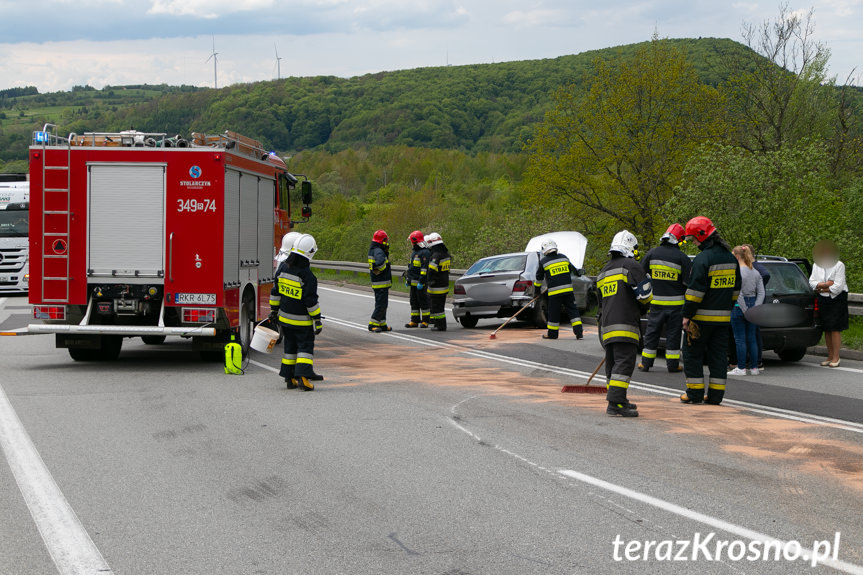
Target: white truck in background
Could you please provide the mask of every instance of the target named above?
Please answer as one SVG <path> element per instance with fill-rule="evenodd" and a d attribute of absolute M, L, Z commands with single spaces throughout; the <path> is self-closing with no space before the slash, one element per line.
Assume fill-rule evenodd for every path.
<path fill-rule="evenodd" d="M 29 243 L 28 239 L 29 219 L 29 182 L 26 174 L 0 174 L 0 294 L 13 293 L 27 293 L 29 288 Z"/>

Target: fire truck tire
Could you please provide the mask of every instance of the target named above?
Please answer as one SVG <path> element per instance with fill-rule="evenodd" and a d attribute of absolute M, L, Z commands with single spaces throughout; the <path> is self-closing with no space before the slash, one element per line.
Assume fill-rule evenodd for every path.
<path fill-rule="evenodd" d="M 166 336 L 160 336 L 153 335 L 149 336 L 142 336 L 142 340 L 144 344 L 151 345 L 159 345 L 164 343 L 166 339 Z"/>
<path fill-rule="evenodd" d="M 98 351 L 98 359 L 102 361 L 112 361 L 117 359 L 122 349 L 123 337 L 118 335 L 107 335 L 102 337 L 101 347 Z"/>
<path fill-rule="evenodd" d="M 68 348 L 69 356 L 75 361 L 96 361 L 98 358 L 98 354 L 100 350 L 89 349 L 75 348 Z"/>
<path fill-rule="evenodd" d="M 244 356 L 249 353 L 251 340 L 253 335 L 255 319 L 255 310 L 254 291 L 248 288 L 243 295 L 243 304 L 240 309 L 238 329 L 239 339 Z"/>

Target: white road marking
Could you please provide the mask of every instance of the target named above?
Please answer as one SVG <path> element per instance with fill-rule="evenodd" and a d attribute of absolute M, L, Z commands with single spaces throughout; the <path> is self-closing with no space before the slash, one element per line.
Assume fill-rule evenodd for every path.
<path fill-rule="evenodd" d="M 320 286 L 317 289 L 338 293 L 345 294 L 368 299 L 374 299 L 375 296 L 357 292 Z M 389 298 L 389 303 L 397 303 L 407 305 L 411 305 L 408 299 L 400 297 Z M 452 307 L 446 304 L 445 309 L 447 311 L 452 311 Z"/>
<path fill-rule="evenodd" d="M 457 410 L 461 405 L 480 396 L 474 395 L 459 402 L 451 407 L 451 415 L 446 418 L 449 423 L 475 441 L 490 445 L 496 450 L 502 453 L 547 473 L 572 479 L 628 498 L 673 514 L 732 534 L 745 539 L 784 545 L 786 541 L 690 509 L 575 470 L 567 469 L 553 471 L 534 461 L 497 444 L 490 444 L 455 419 L 458 415 Z M 863 566 L 831 558 L 819 559 L 819 564 L 826 565 L 840 571 L 854 575 L 863 575 Z M 810 561 L 813 550 L 805 550 L 800 559 L 804 561 Z M 607 500 L 611 503 L 630 513 L 635 513 L 613 501 Z"/>
<path fill-rule="evenodd" d="M 501 355 L 490 352 L 470 349 L 445 342 L 426 339 L 411 335 L 394 332 L 386 332 L 375 336 L 385 336 L 425 346 L 452 350 L 462 354 L 526 368 L 542 370 L 554 374 L 583 379 L 587 379 L 591 373 Z M 745 411 L 796 421 L 834 428 L 857 433 L 863 434 L 863 424 L 836 419 L 730 399 L 725 399 L 722 404 L 733 406 Z M 630 388 L 636 389 L 670 397 L 678 397 L 681 392 L 642 382 L 630 382 Z M 367 326 L 327 315 L 327 321 L 353 329 L 367 332 Z M 354 295 L 350 292 L 339 292 Z"/>
<path fill-rule="evenodd" d="M 77 575 L 112 574 L 111 569 L 95 545 L 53 478 L 22 424 L 1 385 L 0 387 L 0 444 L 24 499 L 58 571 L 63 575 Z"/>

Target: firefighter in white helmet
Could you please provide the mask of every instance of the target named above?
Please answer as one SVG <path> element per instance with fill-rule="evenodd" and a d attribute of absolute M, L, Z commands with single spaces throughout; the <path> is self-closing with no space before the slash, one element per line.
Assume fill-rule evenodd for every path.
<path fill-rule="evenodd" d="M 632 374 L 635 368 L 641 334 L 640 323 L 642 311 L 652 298 L 652 289 L 650 279 L 635 258 L 638 244 L 636 237 L 625 229 L 614 236 L 609 251 L 610 259 L 597 277 L 597 286 L 600 292 L 600 303 L 598 320 L 600 340 L 606 352 L 605 366 L 607 379 L 607 414 L 613 416 L 638 417 L 636 406 L 628 401 L 627 392 Z"/>
<path fill-rule="evenodd" d="M 562 307 L 566 309 L 573 331 L 577 339 L 583 339 L 583 325 L 574 298 L 574 292 L 572 282 L 572 267 L 568 258 L 563 254 L 559 253 L 557 243 L 550 239 L 546 239 L 541 245 L 542 256 L 539 261 L 534 284 L 536 290 L 540 289 L 544 280 L 547 284 L 547 333 L 543 335 L 543 339 L 557 339 L 559 332 L 559 323 Z"/>
<path fill-rule="evenodd" d="M 278 266 L 277 278 L 270 297 L 271 312 L 270 316 L 271 322 L 277 318 L 283 335 L 284 345 L 284 354 L 280 371 L 289 389 L 298 388 L 303 391 L 314 391 L 314 380 L 316 376 L 313 369 L 314 337 L 322 331 L 321 311 L 318 301 L 317 280 L 310 268 L 310 263 L 317 250 L 316 242 L 311 235 L 303 234 L 295 242 L 287 259 Z"/>
<path fill-rule="evenodd" d="M 449 291 L 449 273 L 451 265 L 451 258 L 447 248 L 440 234 L 434 232 L 424 237 L 430 251 L 428 281 L 428 290 L 430 302 L 430 319 L 432 331 L 446 331 L 447 327 L 445 308 L 446 299 Z"/>
<path fill-rule="evenodd" d="M 297 232 L 289 232 L 282 237 L 281 247 L 274 260 L 274 269 L 278 268 L 279 264 L 287 259 L 289 256 L 296 240 L 304 234 Z"/>

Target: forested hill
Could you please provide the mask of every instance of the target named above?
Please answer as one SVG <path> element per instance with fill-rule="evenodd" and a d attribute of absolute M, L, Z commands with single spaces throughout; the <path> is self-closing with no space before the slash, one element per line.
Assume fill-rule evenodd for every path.
<path fill-rule="evenodd" d="M 636 44 L 550 59 L 478 65 L 427 68 L 377 73 L 352 78 L 322 77 L 296 78 L 230 86 L 219 90 L 167 91 L 150 101 L 101 109 L 82 107 L 66 112 L 63 118 L 34 117 L 28 132 L 44 121 L 55 121 L 63 133 L 128 129 L 158 132 L 234 130 L 263 140 L 272 149 L 288 152 L 325 146 L 333 151 L 356 145 L 403 145 L 478 151 L 517 151 L 551 103 L 551 93 L 562 84 L 581 82 L 593 59 L 634 53 Z M 671 41 L 686 50 L 703 80 L 714 85 L 722 80 L 721 58 L 726 54 L 747 49 L 738 43 L 724 39 L 684 39 Z M 4 99 L 0 105 L 25 107 L 34 96 Z M 0 141 L 1 158 L 11 161 L 10 150 Z"/>

